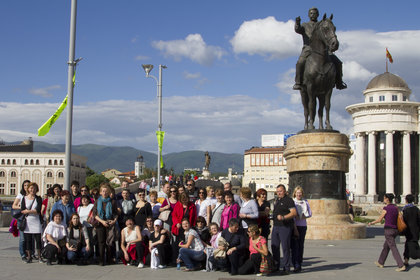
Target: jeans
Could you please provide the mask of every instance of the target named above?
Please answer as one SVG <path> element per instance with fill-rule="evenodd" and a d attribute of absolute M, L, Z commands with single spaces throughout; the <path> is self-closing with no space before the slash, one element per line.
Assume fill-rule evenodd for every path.
<path fill-rule="evenodd" d="M 90 256 L 91 254 L 91 250 L 89 251 L 86 250 L 86 247 L 83 247 L 83 248 L 77 251 L 72 251 L 68 250 L 67 253 L 67 258 L 69 261 L 73 261 L 79 258 L 79 259 L 82 258 L 83 260 L 87 260 Z"/>
<path fill-rule="evenodd" d="M 272 237 L 272 245 L 271 245 L 273 256 L 274 261 L 279 265 L 279 269 L 283 268 L 281 269 L 288 271 L 290 270 L 290 251 L 291 237 L 293 228 L 285 226 L 274 226 L 273 229 L 271 239 Z M 280 264 L 280 243 L 282 247 L 283 257 L 283 265 Z"/>
<path fill-rule="evenodd" d="M 194 269 L 199 263 L 205 259 L 205 255 L 203 251 L 196 251 L 192 249 L 182 248 L 180 248 L 179 253 L 179 259 L 181 259 L 185 264 L 186 268 L 190 269 Z"/>
<path fill-rule="evenodd" d="M 25 253 L 26 247 L 24 235 L 24 232 L 19 230 L 19 252 L 21 256 L 21 257 L 25 257 L 26 255 L 26 251 Z"/>

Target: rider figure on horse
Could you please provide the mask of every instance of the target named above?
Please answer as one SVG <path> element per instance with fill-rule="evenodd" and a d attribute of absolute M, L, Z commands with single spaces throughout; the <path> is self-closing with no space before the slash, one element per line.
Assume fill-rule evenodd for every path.
<path fill-rule="evenodd" d="M 295 84 L 293 87 L 294 90 L 302 90 L 302 78 L 307 57 L 311 54 L 311 49 L 309 45 L 312 33 L 318 20 L 319 12 L 317 8 L 313 7 L 308 11 L 309 22 L 305 22 L 301 24 L 301 18 L 297 17 L 295 21 L 295 32 L 302 35 L 303 39 L 303 46 L 301 54 L 296 65 L 296 69 Z M 338 58 L 338 57 L 331 53 L 330 58 L 335 66 L 336 70 L 336 88 L 340 90 L 348 88 L 347 85 L 343 82 L 342 77 L 342 62 Z"/>

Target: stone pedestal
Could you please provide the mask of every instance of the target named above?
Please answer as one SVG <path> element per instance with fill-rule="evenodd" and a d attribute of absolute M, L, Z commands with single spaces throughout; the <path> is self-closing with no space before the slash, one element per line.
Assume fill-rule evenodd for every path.
<path fill-rule="evenodd" d="M 211 174 L 209 170 L 205 169 L 203 169 L 202 174 L 203 178 L 206 179 L 210 179 Z"/>
<path fill-rule="evenodd" d="M 348 209 L 346 201 L 345 186 L 345 173 L 348 172 L 348 161 L 351 154 L 347 136 L 338 132 L 311 132 L 309 133 L 300 133 L 288 139 L 284 156 L 287 162 L 287 170 L 289 174 L 289 193 L 292 194 L 295 187 L 300 186 L 304 189 L 305 197 L 309 201 L 313 214 L 312 218 L 307 220 L 308 224 L 307 239 L 339 240 L 365 238 L 366 232 L 366 225 L 359 223 L 353 223 L 348 215 Z"/>

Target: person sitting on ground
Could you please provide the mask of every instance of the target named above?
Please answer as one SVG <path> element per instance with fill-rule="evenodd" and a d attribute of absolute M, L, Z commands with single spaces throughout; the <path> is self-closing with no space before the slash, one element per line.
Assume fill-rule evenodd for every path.
<path fill-rule="evenodd" d="M 196 212 L 196 208 L 193 202 L 189 201 L 189 197 L 185 192 L 179 196 L 179 200 L 176 204 L 172 213 L 172 224 L 171 231 L 175 239 L 172 245 L 173 259 L 178 255 L 179 248 L 178 244 L 185 239 L 184 234 L 184 230 L 182 226 L 182 221 L 184 218 L 188 219 L 191 226 L 195 226 L 197 217 Z"/>
<path fill-rule="evenodd" d="M 134 224 L 133 218 L 128 217 L 125 222 L 126 226 L 121 232 L 121 251 L 119 251 L 119 256 L 125 265 L 137 265 L 138 268 L 144 268 L 144 263 L 145 247 L 139 226 Z"/>
<path fill-rule="evenodd" d="M 88 260 L 90 256 L 92 251 L 90 246 L 89 235 L 86 227 L 80 222 L 79 214 L 75 213 L 71 216 L 69 225 L 66 245 L 67 251 L 67 259 L 71 262 L 77 262 L 80 266 L 81 264 L 85 265 L 88 264 Z"/>
<path fill-rule="evenodd" d="M 260 271 L 260 267 L 262 259 L 262 255 L 267 256 L 269 253 L 267 246 L 267 241 L 264 237 L 260 235 L 260 231 L 257 224 L 253 224 L 248 227 L 249 243 L 249 248 L 250 256 L 248 260 L 238 269 L 238 274 L 242 275 L 251 274 L 257 274 L 257 276 L 262 276 L 262 273 Z"/>
<path fill-rule="evenodd" d="M 202 242 L 207 246 L 210 244 L 210 240 L 211 236 L 208 228 L 207 225 L 205 218 L 201 216 L 200 216 L 197 218 L 196 225 L 194 228 L 197 232 L 199 235 Z"/>
<path fill-rule="evenodd" d="M 164 269 L 169 263 L 171 258 L 171 250 L 170 239 L 168 233 L 168 231 L 163 228 L 163 222 L 158 219 L 154 221 L 154 231 L 150 234 L 149 241 L 149 249 L 151 252 L 151 268 L 156 268 L 154 264 L 153 258 L 157 255 L 158 263 L 157 268 Z"/>
<path fill-rule="evenodd" d="M 219 226 L 215 223 L 210 223 L 209 227 L 210 229 L 211 238 L 210 239 L 209 244 L 206 248 L 206 271 L 213 271 L 213 266 L 211 262 L 210 263 L 210 259 L 213 255 L 214 250 L 218 248 L 218 240 L 221 235 L 221 233 L 219 230 Z"/>
<path fill-rule="evenodd" d="M 245 236 L 242 229 L 240 229 L 239 220 L 235 218 L 229 219 L 229 227 L 223 230 L 221 235 L 226 241 L 229 244 L 226 252 L 227 258 L 227 268 L 231 275 L 238 275 L 238 270 L 242 263 L 245 256 L 247 256 L 246 247 L 247 244 Z"/>
<path fill-rule="evenodd" d="M 58 264 L 62 264 L 65 263 L 65 257 L 67 253 L 66 244 L 66 240 L 67 232 L 65 227 L 62 222 L 63 218 L 63 214 L 61 210 L 55 210 L 51 215 L 52 220 L 47 226 L 43 234 L 44 248 L 44 256 L 47 260 L 47 265 L 52 265 L 52 261 L 56 259 L 58 260 Z"/>
<path fill-rule="evenodd" d="M 179 255 L 176 263 L 184 262 L 186 267 L 183 271 L 192 271 L 197 270 L 200 266 L 201 262 L 205 259 L 204 246 L 198 234 L 195 230 L 191 228 L 191 225 L 189 219 L 185 218 L 182 221 L 182 227 L 184 231 L 185 241 L 181 241 L 178 245 L 180 249 L 179 250 Z"/>

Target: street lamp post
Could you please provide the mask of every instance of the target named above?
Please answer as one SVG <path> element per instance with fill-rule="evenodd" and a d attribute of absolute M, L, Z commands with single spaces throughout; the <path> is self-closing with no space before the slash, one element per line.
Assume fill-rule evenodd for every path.
<path fill-rule="evenodd" d="M 143 64 L 142 66 L 146 74 L 146 77 L 150 77 L 152 78 L 156 81 L 157 85 L 158 110 L 158 131 L 160 132 L 162 128 L 162 69 L 168 68 L 164 65 L 159 65 L 159 79 L 152 75 L 150 75 L 151 70 L 153 69 L 153 65 L 151 64 Z M 160 151 L 159 146 L 158 144 L 157 165 L 157 178 L 158 188 L 159 192 L 161 190 L 160 175 L 161 167 L 160 169 L 161 162 Z"/>

